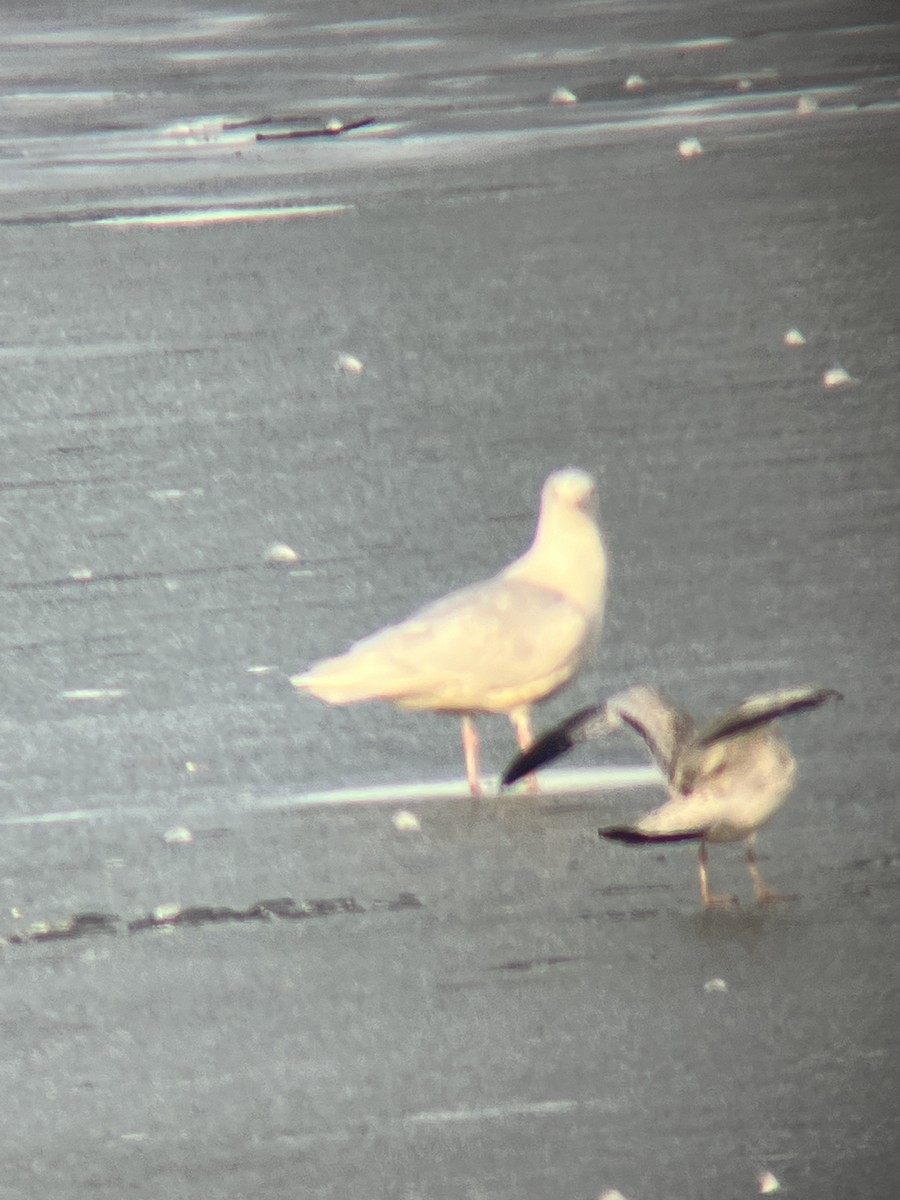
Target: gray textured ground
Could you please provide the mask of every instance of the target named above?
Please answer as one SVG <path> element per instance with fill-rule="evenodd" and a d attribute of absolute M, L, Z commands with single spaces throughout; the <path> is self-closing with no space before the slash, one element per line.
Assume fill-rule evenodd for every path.
<path fill-rule="evenodd" d="M 591 1200 L 609 1186 L 633 1200 L 725 1200 L 758 1193 L 757 1173 L 772 1170 L 788 1196 L 885 1198 L 896 1195 L 898 824 L 896 804 L 900 418 L 897 405 L 898 295 L 896 29 L 827 34 L 860 18 L 851 4 L 672 8 L 663 29 L 649 7 L 573 8 L 412 21 L 393 36 L 434 36 L 376 96 L 360 91 L 341 116 L 381 111 L 406 120 L 442 80 L 445 102 L 393 137 L 194 159 L 37 168 L 21 157 L 4 185 L 2 398 L 3 643 L 0 905 L 7 935 L 90 911 L 110 915 L 101 932 L 3 947 L 1 1076 L 7 1101 L 0 1195 L 14 1197 L 375 1197 L 432 1200 Z M 528 542 L 544 474 L 570 462 L 598 474 L 613 567 L 607 633 L 592 668 L 539 715 L 539 725 L 634 681 L 660 683 L 700 717 L 759 689 L 809 682 L 840 688 L 844 704 L 792 722 L 789 736 L 803 767 L 796 794 L 761 840 L 764 874 L 799 901 L 758 913 L 737 854 L 715 853 L 713 883 L 742 893 L 738 911 L 700 914 L 691 847 L 641 851 L 600 844 L 596 826 L 637 812 L 651 793 L 413 803 L 422 832 L 397 832 L 390 805 L 311 808 L 294 800 L 309 789 L 452 778 L 462 773 L 456 722 L 371 706 L 335 711 L 291 692 L 287 674 L 447 589 L 496 570 Z M 342 71 L 375 72 L 385 30 L 349 29 L 340 54 L 314 22 L 379 14 L 321 8 L 272 18 L 253 35 L 281 65 L 264 74 L 240 58 L 189 68 L 175 55 L 45 41 L 2 60 L 9 89 L 64 83 L 121 89 L 121 107 L 136 128 L 141 87 L 154 123 L 205 112 L 334 111 Z M 590 102 L 635 68 L 649 77 L 660 53 L 634 45 L 726 33 L 741 36 L 714 60 L 665 55 L 673 105 L 694 94 L 678 78 L 771 68 L 798 93 L 806 78 L 852 80 L 868 101 L 828 94 L 819 113 L 754 119 L 592 126 Z M 333 216 L 185 228 L 71 225 L 69 215 L 275 194 L 354 206 Z M 126 927 L 161 904 L 231 908 L 168 930 Z M 503 66 L 514 52 L 551 54 L 611 44 L 603 62 L 553 58 L 526 79 Z M 513 753 L 507 725 L 484 721 L 484 759 L 496 771 Z M 447 82 L 464 69 L 480 75 L 481 106 L 467 107 Z M 264 566 L 265 548 L 279 538 L 301 555 L 294 571 Z M 570 114 L 542 102 L 562 82 L 584 97 Z M 305 915 L 262 917 L 254 903 L 288 896 Z M 164 845 L 164 830 L 185 823 L 196 835 L 189 845 Z M 674 144 L 699 135 L 705 155 L 683 163 Z M 826 390 L 822 372 L 839 364 L 857 381 Z M 358 378 L 333 370 L 340 351 L 365 362 Z M 117 699 L 69 699 L 79 688 L 123 691 Z M 641 751 L 623 739 L 608 755 L 637 762 Z M 298 55 L 300 103 L 284 84 Z M 70 28 L 45 7 L 43 32 Z M 794 325 L 807 345 L 782 345 Z"/>

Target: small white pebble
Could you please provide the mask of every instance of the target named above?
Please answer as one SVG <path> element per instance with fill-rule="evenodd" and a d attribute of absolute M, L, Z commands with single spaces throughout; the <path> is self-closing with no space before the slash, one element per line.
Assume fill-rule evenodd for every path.
<path fill-rule="evenodd" d="M 74 569 L 69 572 L 69 578 L 75 581 L 91 581 L 94 577 L 94 572 L 89 568 L 84 567 Z"/>
<path fill-rule="evenodd" d="M 628 76 L 623 84 L 626 91 L 637 91 L 643 89 L 646 85 L 646 80 L 639 74 L 635 73 Z"/>
<path fill-rule="evenodd" d="M 626 1200 L 623 1194 L 615 1188 L 605 1190 L 598 1196 L 598 1200 Z"/>
<path fill-rule="evenodd" d="M 182 489 L 162 489 L 148 492 L 148 496 L 153 499 L 159 501 L 175 501 L 183 499 L 186 494 Z"/>
<path fill-rule="evenodd" d="M 703 152 L 702 145 L 698 139 L 693 137 L 680 140 L 677 148 L 679 156 L 683 159 L 688 159 L 700 156 Z"/>
<path fill-rule="evenodd" d="M 720 992 L 727 992 L 728 988 L 726 981 L 717 977 L 709 980 L 704 983 L 704 989 L 707 993 Z"/>
<path fill-rule="evenodd" d="M 163 841 L 168 845 L 177 845 L 188 844 L 193 841 L 193 834 L 188 828 L 181 826 L 175 826 L 166 830 L 163 835 Z"/>
<path fill-rule="evenodd" d="M 401 832 L 421 832 L 421 825 L 419 820 L 415 814 L 406 810 L 399 810 L 393 814 L 392 821 L 396 829 Z"/>
<path fill-rule="evenodd" d="M 175 919 L 182 910 L 181 905 L 176 903 L 167 903 L 155 907 L 152 911 L 153 918 L 157 921 L 170 921 Z"/>
<path fill-rule="evenodd" d="M 299 557 L 295 550 L 284 542 L 275 542 L 269 546 L 265 554 L 264 559 L 267 565 L 282 565 L 295 564 L 299 561 Z"/>
<path fill-rule="evenodd" d="M 201 118 L 191 121 L 177 122 L 163 128 L 160 132 L 165 136 L 208 141 L 212 137 L 222 132 L 223 126 L 223 118 Z"/>
<path fill-rule="evenodd" d="M 81 961 L 87 963 L 95 963 L 108 961 L 111 956 L 109 949 L 99 949 L 92 947 L 88 947 L 80 956 Z"/>
<path fill-rule="evenodd" d="M 246 669 L 248 673 L 255 675 L 264 675 L 272 672 L 277 668 L 267 665 L 250 666 Z"/>
<path fill-rule="evenodd" d="M 62 698 L 75 701 L 106 700 L 118 699 L 127 695 L 127 690 L 112 688 L 108 689 L 80 689 L 66 690 L 61 693 Z"/>
<path fill-rule="evenodd" d="M 549 101 L 552 104 L 565 105 L 573 105 L 577 103 L 577 95 L 570 90 L 564 87 L 558 87 L 550 94 Z"/>
<path fill-rule="evenodd" d="M 10 913 L 13 919 L 18 920 L 22 918 L 22 912 L 19 908 L 15 906 L 10 908 Z"/>
<path fill-rule="evenodd" d="M 783 337 L 783 341 L 786 346 L 801 346 L 806 344 L 806 338 L 798 328 L 792 327 L 786 331 Z"/>
<path fill-rule="evenodd" d="M 344 122 L 333 116 L 326 124 L 325 129 L 330 132 L 340 132 L 344 127 Z"/>
<path fill-rule="evenodd" d="M 800 114 L 809 114 L 818 110 L 819 106 L 818 100 L 812 95 L 803 94 L 798 99 L 796 105 L 796 111 Z"/>
<path fill-rule="evenodd" d="M 765 1170 L 758 1175 L 758 1180 L 759 1190 L 761 1194 L 769 1194 L 780 1190 L 780 1183 L 771 1171 Z"/>
<path fill-rule="evenodd" d="M 824 372 L 822 379 L 823 386 L 827 388 L 835 388 L 847 385 L 857 381 L 841 366 L 836 366 Z"/>
<path fill-rule="evenodd" d="M 210 765 L 208 762 L 200 760 L 187 760 L 185 763 L 185 770 L 190 774 L 203 774 L 209 771 Z"/>
<path fill-rule="evenodd" d="M 347 353 L 339 353 L 335 360 L 335 369 L 350 375 L 360 375 L 364 370 L 364 364 L 359 358 Z"/>
<path fill-rule="evenodd" d="M 737 81 L 735 86 L 738 91 L 745 92 L 751 90 L 753 86 L 752 81 L 746 78 L 742 78 Z"/>

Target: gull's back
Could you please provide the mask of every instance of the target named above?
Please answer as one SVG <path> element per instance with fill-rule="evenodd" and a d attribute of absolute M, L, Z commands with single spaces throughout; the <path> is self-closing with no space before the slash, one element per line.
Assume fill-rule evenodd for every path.
<path fill-rule="evenodd" d="M 693 829 L 711 842 L 741 840 L 759 828 L 780 807 L 792 788 L 795 776 L 795 760 L 773 725 L 766 725 L 704 747 L 694 743 L 687 748 L 678 764 L 669 801 L 637 823 L 642 833 Z"/>

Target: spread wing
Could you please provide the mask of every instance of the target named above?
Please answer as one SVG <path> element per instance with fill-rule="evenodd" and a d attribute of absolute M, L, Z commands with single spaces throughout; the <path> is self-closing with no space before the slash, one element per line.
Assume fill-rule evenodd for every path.
<path fill-rule="evenodd" d="M 580 710 L 539 738 L 532 747 L 515 758 L 504 773 L 503 784 L 511 783 L 564 753 L 578 743 L 601 738 L 625 724 L 632 728 L 644 739 L 660 767 L 671 780 L 679 752 L 694 733 L 694 721 L 661 693 L 649 687 L 637 686 L 612 696 L 605 704 Z"/>
<path fill-rule="evenodd" d="M 657 763 L 669 780 L 673 779 L 679 756 L 686 745 L 694 736 L 696 727 L 693 719 L 660 691 L 643 685 L 633 687 L 612 697 L 606 704 L 607 711 L 617 716 L 619 722 L 626 724 L 643 738 Z"/>
<path fill-rule="evenodd" d="M 842 699 L 841 694 L 831 689 L 795 688 L 757 695 L 749 698 L 733 709 L 704 726 L 697 736 L 696 742 L 699 747 L 704 747 L 772 722 L 782 717 L 807 711 L 820 706 L 831 698 Z"/>

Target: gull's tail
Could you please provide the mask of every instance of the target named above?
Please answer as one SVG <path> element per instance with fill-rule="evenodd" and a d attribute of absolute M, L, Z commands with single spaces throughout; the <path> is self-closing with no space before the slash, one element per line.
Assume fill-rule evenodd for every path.
<path fill-rule="evenodd" d="M 634 827 L 610 827 L 598 829 L 599 835 L 603 838 L 628 844 L 660 843 L 699 840 L 704 836 L 704 830 L 690 831 L 681 831 L 670 833 L 645 833 Z"/>

